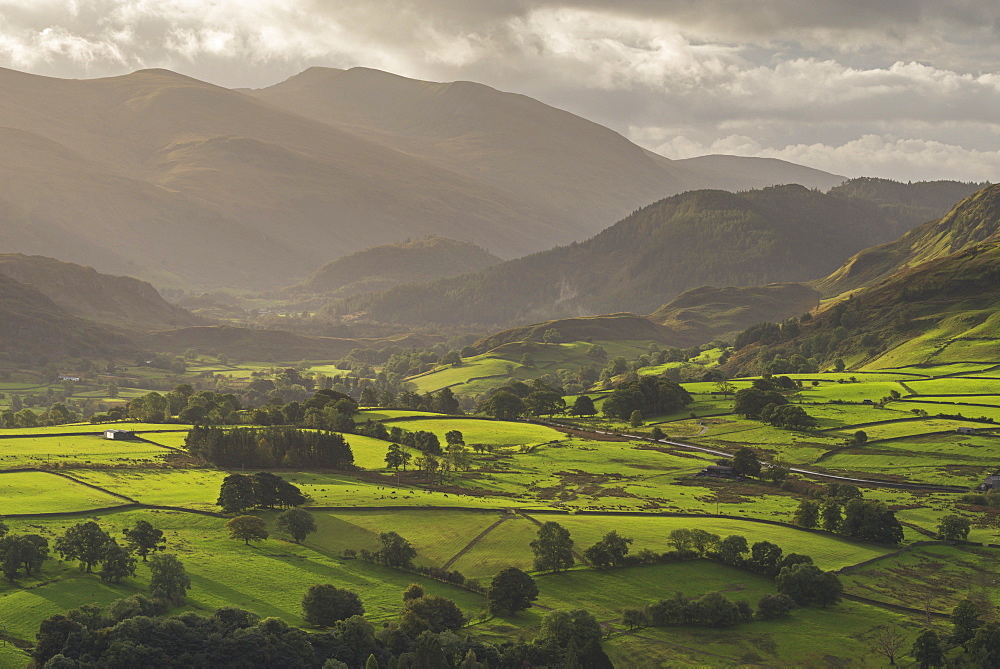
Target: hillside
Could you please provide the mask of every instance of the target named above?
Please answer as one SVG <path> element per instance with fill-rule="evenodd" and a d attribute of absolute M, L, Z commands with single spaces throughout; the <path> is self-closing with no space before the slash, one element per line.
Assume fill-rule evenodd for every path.
<path fill-rule="evenodd" d="M 822 365 L 828 365 L 838 358 L 855 368 L 882 368 L 975 361 L 995 361 L 1000 355 L 1000 241 L 993 239 L 900 271 L 873 287 L 859 291 L 848 300 L 826 306 L 810 323 L 800 325 L 800 332 L 789 338 L 773 333 L 763 343 L 755 342 L 736 353 L 730 364 L 732 372 L 745 372 L 757 368 L 759 360 L 789 359 L 796 354 L 814 358 Z"/>
<path fill-rule="evenodd" d="M 554 343 L 600 340 L 613 341 L 655 341 L 671 346 L 683 345 L 672 331 L 645 318 L 631 314 L 609 314 L 605 315 L 552 320 L 527 326 L 505 330 L 477 340 L 472 346 L 478 353 L 484 353 L 505 345 L 517 342 L 543 342 L 546 334 L 552 330 L 556 332 Z"/>
<path fill-rule="evenodd" d="M 305 281 L 285 290 L 288 294 L 317 293 L 346 296 L 358 293 L 386 290 L 400 284 L 426 281 L 473 272 L 501 262 L 501 259 L 473 244 L 439 237 L 427 237 L 366 249 L 338 259 L 320 268 Z"/>
<path fill-rule="evenodd" d="M 762 322 L 780 322 L 791 317 L 800 315 L 816 307 L 820 297 L 819 293 L 805 285 L 792 283 L 782 283 L 755 287 L 738 288 L 734 287 L 720 288 L 705 286 L 685 292 L 650 315 L 649 319 L 670 329 L 687 345 L 707 343 L 717 338 L 728 339 L 751 325 Z"/>
<path fill-rule="evenodd" d="M 333 314 L 365 314 L 374 321 L 396 323 L 431 323 L 506 326 L 574 316 L 623 311 L 648 314 L 682 292 L 704 285 L 752 286 L 778 282 L 805 281 L 822 277 L 859 249 L 893 238 L 902 232 L 898 223 L 886 220 L 872 203 L 831 196 L 799 186 L 783 186 L 736 194 L 720 191 L 695 191 L 667 198 L 638 211 L 589 240 L 507 262 L 473 274 L 422 284 L 400 286 L 382 294 L 349 298 L 331 304 Z"/>
<path fill-rule="evenodd" d="M 671 193 L 710 184 L 603 127 L 531 99 L 471 83 L 429 84 L 370 70 L 312 71 L 267 90 L 241 93 L 165 70 L 141 70 L 125 76 L 79 80 L 56 79 L 0 68 L 0 149 L 5 157 L 0 173 L 0 242 L 5 250 L 59 257 L 109 273 L 129 275 L 177 287 L 277 288 L 300 280 L 330 259 L 401 239 L 437 235 L 476 244 L 502 257 L 513 257 L 588 237 L 629 211 Z"/>
<path fill-rule="evenodd" d="M 416 80 L 369 68 L 337 69 L 313 67 L 283 82 L 248 94 L 275 106 L 330 125 L 364 139 L 467 176 L 513 196 L 550 220 L 582 225 L 587 232 L 577 240 L 598 232 L 638 207 L 682 191 L 701 188 L 745 189 L 790 182 L 826 189 L 843 181 L 842 177 L 792 164 L 752 158 L 713 155 L 708 162 L 671 161 L 646 151 L 610 129 L 527 97 L 467 81 L 441 83 Z M 554 245 L 539 239 L 534 251 Z"/>
<path fill-rule="evenodd" d="M 833 296 L 865 286 L 875 284 L 903 268 L 910 267 L 957 252 L 973 244 L 995 237 L 1000 229 L 1000 185 L 992 185 L 981 190 L 958 203 L 943 217 L 928 222 L 915 228 L 896 240 L 864 250 L 850 258 L 838 270 L 814 284 L 825 296 Z"/>
<path fill-rule="evenodd" d="M 121 326 L 164 328 L 193 325 L 204 322 L 182 308 L 166 302 L 150 284 L 136 279 L 102 274 L 91 268 L 40 256 L 27 256 L 20 254 L 0 254 L 0 273 L 21 283 L 30 285 L 71 314 L 90 320 Z"/>
<path fill-rule="evenodd" d="M 954 204 L 990 184 L 986 183 L 978 184 L 944 180 L 937 181 L 904 183 L 888 179 L 861 177 L 848 180 L 829 190 L 829 194 L 867 200 L 876 203 L 886 212 L 895 211 L 912 219 L 929 220 L 940 217 L 941 212 L 949 210 Z"/>
<path fill-rule="evenodd" d="M 135 348 L 122 336 L 69 314 L 36 289 L 18 282 L 5 275 L 0 274 L 0 349 L 8 362 L 40 365 L 66 357 L 105 356 L 130 352 Z"/>

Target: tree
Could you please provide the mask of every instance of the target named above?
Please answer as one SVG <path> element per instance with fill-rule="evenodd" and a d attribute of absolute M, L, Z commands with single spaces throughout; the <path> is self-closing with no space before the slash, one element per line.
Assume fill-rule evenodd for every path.
<path fill-rule="evenodd" d="M 531 415 L 537 416 L 544 415 L 552 416 L 565 410 L 565 402 L 560 393 L 550 390 L 536 390 L 525 397 L 523 403 L 526 411 Z"/>
<path fill-rule="evenodd" d="M 65 533 L 55 541 L 55 550 L 67 560 L 79 560 L 87 573 L 92 573 L 94 566 L 103 559 L 107 547 L 112 540 L 110 536 L 94 521 L 88 521 L 83 523 L 79 523 L 67 529 Z"/>
<path fill-rule="evenodd" d="M 318 627 L 332 627 L 337 621 L 344 620 L 356 615 L 363 616 L 365 611 L 359 596 L 350 590 L 338 588 L 330 584 L 317 584 L 309 587 L 302 599 L 303 618 L 309 624 Z"/>
<path fill-rule="evenodd" d="M 507 390 L 500 390 L 496 392 L 480 406 L 480 411 L 495 418 L 503 420 L 515 419 L 521 416 L 525 413 L 525 406 L 521 398 Z"/>
<path fill-rule="evenodd" d="M 523 571 L 514 567 L 510 567 L 503 570 L 494 577 L 491 583 L 487 598 L 488 609 L 492 612 L 507 611 L 513 615 L 518 611 L 530 609 L 532 601 L 538 598 L 539 591 L 532 577 Z"/>
<path fill-rule="evenodd" d="M 458 629 L 465 624 L 465 617 L 455 602 L 447 598 L 434 595 L 426 595 L 420 598 L 408 600 L 404 604 L 404 611 L 401 621 L 402 626 L 413 634 L 418 634 L 423 631 L 438 633 L 448 630 Z"/>
<path fill-rule="evenodd" d="M 736 386 L 727 380 L 722 380 L 715 382 L 715 392 L 725 395 L 733 395 L 736 391 Z"/>
<path fill-rule="evenodd" d="M 901 630 L 895 624 L 886 624 L 874 627 L 871 641 L 873 650 L 886 657 L 890 665 L 895 665 L 895 658 L 903 646 L 905 638 Z"/>
<path fill-rule="evenodd" d="M 965 599 L 954 608 L 951 617 L 953 632 L 949 639 L 952 644 L 965 646 L 982 626 L 983 622 L 980 618 L 982 611 L 980 606 L 971 600 Z"/>
<path fill-rule="evenodd" d="M 632 412 L 629 419 L 629 423 L 631 427 L 639 427 L 643 425 L 643 419 L 642 412 L 637 409 Z"/>
<path fill-rule="evenodd" d="M 895 545 L 900 543 L 903 538 L 903 531 L 894 511 L 890 509 L 882 502 L 865 500 L 859 497 L 850 500 L 845 507 L 845 514 L 839 530 L 843 534 L 860 539 L 874 542 Z"/>
<path fill-rule="evenodd" d="M 757 388 L 745 388 L 735 392 L 733 412 L 750 419 L 760 419 L 761 411 L 770 404 L 778 406 L 787 404 L 785 397 L 775 390 L 764 390 Z"/>
<path fill-rule="evenodd" d="M 779 593 L 787 595 L 799 605 L 818 604 L 824 607 L 836 603 L 840 600 L 843 588 L 837 575 L 832 572 L 825 572 L 811 564 L 799 563 L 782 569 L 778 574 L 775 581 Z"/>
<path fill-rule="evenodd" d="M 19 570 L 23 566 L 27 575 L 30 575 L 41 567 L 42 563 L 48 558 L 48 541 L 39 535 L 5 535 L 0 532 L 0 570 L 8 580 L 12 582 L 16 580 Z"/>
<path fill-rule="evenodd" d="M 136 561 L 129 550 L 119 545 L 114 539 L 110 539 L 105 549 L 100 576 L 102 580 L 119 583 L 128 576 L 134 576 L 136 569 Z"/>
<path fill-rule="evenodd" d="M 138 520 L 132 528 L 124 530 L 124 535 L 131 549 L 145 561 L 150 553 L 165 549 L 165 540 L 162 531 L 153 527 L 152 524 L 144 520 Z"/>
<path fill-rule="evenodd" d="M 216 504 L 220 506 L 225 513 L 239 513 L 252 508 L 256 505 L 256 498 L 252 479 L 248 476 L 237 474 L 230 474 L 224 479 L 220 489 L 220 494 Z"/>
<path fill-rule="evenodd" d="M 927 669 L 942 666 L 944 662 L 944 656 L 939 637 L 933 630 L 926 629 L 917 637 L 911 650 L 911 654 L 921 669 Z"/>
<path fill-rule="evenodd" d="M 802 500 L 799 505 L 795 513 L 793 521 L 796 525 L 807 528 L 815 528 L 819 519 L 819 504 L 811 500 Z"/>
<path fill-rule="evenodd" d="M 191 586 L 190 579 L 186 572 L 181 561 L 173 554 L 160 553 L 151 557 L 148 561 L 151 573 L 150 588 L 151 597 L 171 602 L 178 606 L 184 602 L 186 592 Z"/>
<path fill-rule="evenodd" d="M 312 514 L 303 509 L 297 508 L 293 508 L 282 512 L 276 519 L 276 525 L 279 530 L 291 536 L 295 543 L 299 544 L 305 539 L 308 534 L 315 532 L 317 528 Z"/>
<path fill-rule="evenodd" d="M 395 532 L 388 532 L 377 535 L 380 547 L 375 553 L 375 560 L 387 566 L 405 568 L 412 566 L 412 560 L 418 554 L 408 541 Z"/>
<path fill-rule="evenodd" d="M 401 466 L 405 470 L 407 464 L 411 458 L 411 454 L 398 444 L 394 443 L 389 446 L 385 459 L 387 467 L 398 470 Z"/>
<path fill-rule="evenodd" d="M 598 542 L 584 551 L 584 556 L 586 560 L 596 567 L 620 566 L 629 552 L 629 545 L 633 543 L 633 539 L 620 536 L 615 530 L 609 532 Z"/>
<path fill-rule="evenodd" d="M 625 625 L 629 631 L 645 626 L 649 624 L 649 617 L 646 610 L 642 608 L 627 608 L 622 611 L 621 623 Z"/>
<path fill-rule="evenodd" d="M 698 528 L 690 530 L 690 539 L 691 549 L 698 553 L 699 555 L 704 556 L 713 551 L 720 541 L 720 536 Z"/>
<path fill-rule="evenodd" d="M 657 441 L 664 439 L 665 434 L 662 429 L 658 426 L 654 426 L 650 431 L 650 438 Z"/>
<path fill-rule="evenodd" d="M 969 519 L 962 516 L 952 514 L 942 518 L 938 526 L 937 531 L 939 539 L 956 541 L 957 540 L 966 540 L 971 529 L 971 523 Z"/>
<path fill-rule="evenodd" d="M 404 602 L 422 597 L 426 595 L 424 588 L 419 584 L 409 584 L 407 589 L 403 593 L 402 598 Z"/>
<path fill-rule="evenodd" d="M 554 521 L 548 521 L 543 524 L 537 534 L 537 538 L 529 544 L 535 556 L 534 563 L 534 568 L 539 571 L 547 571 L 558 572 L 574 565 L 574 557 L 572 551 L 573 543 L 569 531 Z"/>
<path fill-rule="evenodd" d="M 576 416 L 589 416 L 596 415 L 597 410 L 592 399 L 586 395 L 579 395 L 575 400 L 570 410 L 570 414 Z"/>
<path fill-rule="evenodd" d="M 754 477 L 760 474 L 761 468 L 761 464 L 755 451 L 746 447 L 742 447 L 736 452 L 733 459 L 733 465 L 734 471 L 737 475 Z"/>
<path fill-rule="evenodd" d="M 837 532 L 842 522 L 841 506 L 834 500 L 828 500 L 821 510 L 823 529 L 832 532 Z"/>
<path fill-rule="evenodd" d="M 795 602 L 789 596 L 782 594 L 773 595 L 771 594 L 766 594 L 759 600 L 756 615 L 759 619 L 766 620 L 770 620 L 780 618 L 788 615 L 796 606 Z"/>
<path fill-rule="evenodd" d="M 251 541 L 261 541 L 268 538 L 268 534 L 265 521 L 257 516 L 244 515 L 233 518 L 226 523 L 226 526 L 229 531 L 230 538 L 244 540 L 246 545 L 249 545 Z"/>
<path fill-rule="evenodd" d="M 740 535 L 729 535 L 719 543 L 716 550 L 716 554 L 719 560 L 727 564 L 734 565 L 738 565 L 742 563 L 744 554 L 748 552 L 749 548 L 746 538 Z"/>
<path fill-rule="evenodd" d="M 970 654 L 981 667 L 1000 667 L 1000 623 L 991 622 L 980 627 L 967 647 Z"/>

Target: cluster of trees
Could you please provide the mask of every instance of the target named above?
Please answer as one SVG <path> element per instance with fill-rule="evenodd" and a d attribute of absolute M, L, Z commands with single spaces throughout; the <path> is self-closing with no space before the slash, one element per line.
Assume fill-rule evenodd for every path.
<path fill-rule="evenodd" d="M 488 394 L 477 406 L 477 411 L 499 419 L 512 420 L 526 415 L 537 416 L 547 415 L 552 416 L 564 412 L 566 408 L 563 389 L 553 387 L 541 379 L 536 379 L 528 383 L 514 380 Z"/>
<path fill-rule="evenodd" d="M 411 440 L 411 446 L 423 452 L 415 458 L 404 447 L 397 443 L 390 444 L 385 457 L 386 467 L 398 470 L 402 467 L 404 472 L 411 459 L 418 470 L 428 473 L 432 479 L 436 474 L 441 481 L 450 471 L 468 471 L 472 463 L 469 450 L 460 431 L 452 430 L 446 433 L 446 447 L 444 451 L 441 450 L 436 436 L 428 432 L 407 433 L 414 436 L 427 435 L 433 438 L 434 449 L 412 445 L 421 443 L 420 439 Z M 474 444 L 472 448 L 478 452 L 488 445 Z"/>
<path fill-rule="evenodd" d="M 664 378 L 647 376 L 620 385 L 603 401 L 602 412 L 606 417 L 623 420 L 629 420 L 635 411 L 646 417 L 666 414 L 683 408 L 693 401 L 691 395 L 677 383 Z"/>
<path fill-rule="evenodd" d="M 20 396 L 14 395 L 9 409 L 0 412 L 0 427 L 7 428 L 30 428 L 44 426 L 58 425 L 80 421 L 80 415 L 62 402 L 55 402 L 46 411 L 38 413 L 28 408 L 22 408 Z"/>
<path fill-rule="evenodd" d="M 226 476 L 221 485 L 217 503 L 225 513 L 241 513 L 250 509 L 268 509 L 293 507 L 302 505 L 307 499 L 298 487 L 277 475 L 267 472 L 258 472 L 251 475 L 233 474 Z"/>
<path fill-rule="evenodd" d="M 805 499 L 801 501 L 794 515 L 795 524 L 808 528 L 820 527 L 828 531 L 835 532 L 860 540 L 893 545 L 899 544 L 903 539 L 903 531 L 894 511 L 882 502 L 863 499 L 861 491 L 855 486 L 848 484 L 831 484 L 825 487 L 825 496 L 819 501 Z"/>
<path fill-rule="evenodd" d="M 687 625 L 723 628 L 750 621 L 754 618 L 754 611 L 747 602 L 742 600 L 734 602 L 720 592 L 713 592 L 698 598 L 686 598 L 680 592 L 672 599 L 663 600 L 641 607 L 626 608 L 622 612 L 622 621 L 630 630 L 645 626 L 661 627 Z"/>
<path fill-rule="evenodd" d="M 22 567 L 28 576 L 38 571 L 49 556 L 49 548 L 48 541 L 42 536 L 35 534 L 10 534 L 9 529 L 4 523 L 0 522 L 0 570 L 8 581 L 15 582 Z"/>
<path fill-rule="evenodd" d="M 917 635 L 909 649 L 909 654 L 921 669 L 948 666 L 993 667 L 1000 666 L 1000 623 L 996 622 L 996 608 L 970 599 L 964 599 L 953 609 L 950 617 L 951 627 L 950 633 L 935 628 L 926 628 Z M 869 637 L 872 649 L 878 653 L 885 656 L 891 665 L 895 665 L 897 656 L 903 652 L 906 646 L 906 636 L 903 630 L 894 624 L 884 624 L 872 629 Z M 957 656 L 946 658 L 946 653 L 961 649 Z"/>
<path fill-rule="evenodd" d="M 341 434 L 324 431 L 308 431 L 290 427 L 248 428 L 233 428 L 225 429 L 209 426 L 194 426 L 188 433 L 185 444 L 191 454 L 222 468 L 246 467 L 263 468 L 289 467 L 344 468 L 353 464 L 353 455 L 349 445 Z"/>

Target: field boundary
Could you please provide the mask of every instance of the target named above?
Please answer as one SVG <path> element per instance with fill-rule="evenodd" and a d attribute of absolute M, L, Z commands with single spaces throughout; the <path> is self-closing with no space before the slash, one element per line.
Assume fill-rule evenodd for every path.
<path fill-rule="evenodd" d="M 501 524 L 510 519 L 510 515 L 504 512 L 498 520 L 482 531 L 475 537 L 470 542 L 443 565 L 443 569 L 449 569 L 460 559 L 471 550 L 484 538 Z"/>

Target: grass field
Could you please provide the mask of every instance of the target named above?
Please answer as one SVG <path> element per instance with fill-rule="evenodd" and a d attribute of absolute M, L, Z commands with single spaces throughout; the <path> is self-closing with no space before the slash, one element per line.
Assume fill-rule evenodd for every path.
<path fill-rule="evenodd" d="M 121 505 L 129 502 L 80 484 L 61 476 L 45 472 L 0 472 L 0 495 L 2 515 L 73 512 Z"/>
<path fill-rule="evenodd" d="M 16 438 L 0 438 L 0 468 L 5 469 L 42 466 L 49 467 L 79 467 L 114 464 L 123 466 L 150 465 L 160 462 L 171 453 L 168 449 L 139 441 L 114 441 L 95 435 L 72 435 L 68 436 L 47 436 Z"/>

